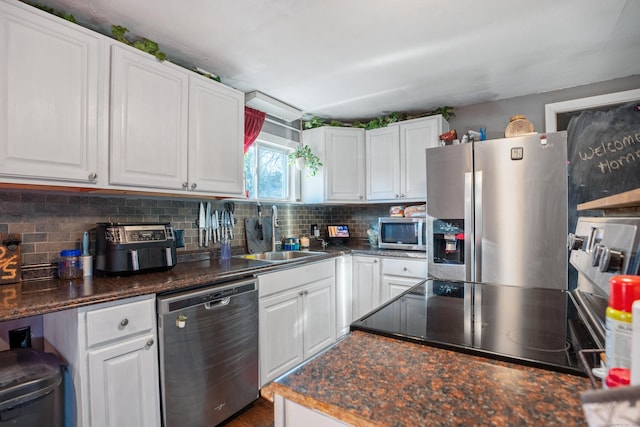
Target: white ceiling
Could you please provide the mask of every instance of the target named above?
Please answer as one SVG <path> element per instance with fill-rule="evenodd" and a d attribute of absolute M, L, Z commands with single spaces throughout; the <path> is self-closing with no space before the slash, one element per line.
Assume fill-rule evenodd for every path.
<path fill-rule="evenodd" d="M 305 114 L 345 120 L 364 119 L 391 112 L 430 111 L 442 105 L 461 107 L 477 103 L 554 90 L 640 74 L 640 0 L 468 0 L 446 1 L 423 0 L 39 0 L 44 4 L 71 13 L 84 25 L 109 35 L 112 23 L 130 29 L 129 37 L 143 36 L 157 42 L 173 62 L 199 67 L 221 76 L 223 82 L 244 92 L 258 90 L 302 110 Z"/>

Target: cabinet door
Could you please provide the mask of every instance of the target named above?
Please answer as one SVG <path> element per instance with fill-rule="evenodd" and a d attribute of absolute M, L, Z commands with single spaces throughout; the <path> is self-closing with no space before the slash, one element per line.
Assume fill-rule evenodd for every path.
<path fill-rule="evenodd" d="M 304 358 L 306 359 L 335 342 L 336 338 L 335 323 L 336 319 L 335 314 L 335 283 L 333 278 L 329 279 L 324 279 L 307 287 L 302 291 L 303 295 L 304 313 Z"/>
<path fill-rule="evenodd" d="M 421 201 L 426 201 L 426 148 L 436 147 L 439 142 L 439 135 L 448 130 L 448 123 L 442 119 L 442 116 L 439 115 L 398 125 L 400 129 L 401 175 L 402 198 Z"/>
<path fill-rule="evenodd" d="M 349 332 L 349 326 L 352 320 L 352 274 L 353 264 L 351 255 L 347 255 L 336 258 L 336 333 L 338 337 L 345 335 Z"/>
<path fill-rule="evenodd" d="M 400 154 L 399 131 L 398 126 L 391 126 L 389 127 L 367 131 L 366 136 L 366 183 L 367 193 L 367 201 L 396 199 L 401 197 L 400 186 Z"/>
<path fill-rule="evenodd" d="M 95 185 L 97 174 L 97 156 L 99 133 L 99 114 L 105 114 L 99 106 L 100 87 L 105 84 L 101 62 L 104 45 L 103 36 L 39 11 L 0 2 L 0 104 L 0 174 L 5 177 L 44 180 L 52 179 L 63 185 Z"/>
<path fill-rule="evenodd" d="M 380 263 L 377 257 L 369 257 L 353 256 L 353 303 L 352 308 L 353 320 L 358 319 L 372 310 L 380 304 Z"/>
<path fill-rule="evenodd" d="M 333 201 L 344 202 L 348 201 L 357 202 L 364 202 L 365 198 L 365 148 L 364 133 L 363 129 L 335 128 L 326 127 L 325 132 L 326 142 L 326 158 L 324 164 L 326 168 L 326 201 Z"/>
<path fill-rule="evenodd" d="M 88 371 L 91 388 L 90 397 L 90 426 L 95 427 L 160 427 L 159 392 L 157 351 L 154 334 L 148 334 L 143 336 L 114 344 L 88 353 Z"/>
<path fill-rule="evenodd" d="M 189 90 L 189 158 L 188 162 L 189 188 L 198 191 L 214 192 L 218 194 L 239 196 L 243 195 L 243 174 L 244 102 L 244 95 L 240 92 L 222 85 L 209 79 L 191 76 Z"/>
<path fill-rule="evenodd" d="M 113 45 L 111 49 L 111 127 L 109 184 L 166 189 L 183 189 L 183 184 L 187 183 L 187 152 L 188 76 L 187 72 L 172 64 L 159 62 L 151 55 L 133 50 L 125 46 Z"/>
<path fill-rule="evenodd" d="M 297 291 L 290 291 L 261 299 L 259 303 L 259 330 L 260 352 L 260 369 L 261 387 L 281 374 L 296 366 L 304 360 L 303 335 L 303 326 L 301 321 L 303 312 L 302 305 L 302 298 Z"/>
<path fill-rule="evenodd" d="M 424 279 L 413 278 L 394 276 L 390 276 L 384 275 L 382 282 L 382 293 L 381 304 L 388 301 L 404 292 L 410 288 L 423 281 Z"/>

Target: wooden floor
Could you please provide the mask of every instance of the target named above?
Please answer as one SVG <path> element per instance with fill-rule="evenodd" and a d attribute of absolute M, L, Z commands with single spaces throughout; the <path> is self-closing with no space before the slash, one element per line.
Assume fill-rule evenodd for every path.
<path fill-rule="evenodd" d="M 259 398 L 250 406 L 232 418 L 221 425 L 225 427 L 274 427 L 273 404 L 269 401 L 263 398 Z"/>

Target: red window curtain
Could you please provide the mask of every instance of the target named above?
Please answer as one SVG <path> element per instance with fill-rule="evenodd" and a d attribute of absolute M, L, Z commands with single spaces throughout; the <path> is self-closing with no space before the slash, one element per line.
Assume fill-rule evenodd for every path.
<path fill-rule="evenodd" d="M 244 150 L 245 154 L 247 151 L 254 142 L 259 134 L 264 122 L 266 115 L 265 113 L 245 106 L 245 122 L 244 145 Z"/>

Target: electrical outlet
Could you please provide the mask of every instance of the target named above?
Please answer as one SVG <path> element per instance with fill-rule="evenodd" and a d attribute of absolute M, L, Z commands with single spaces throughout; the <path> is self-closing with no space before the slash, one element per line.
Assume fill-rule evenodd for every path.
<path fill-rule="evenodd" d="M 320 235 L 320 231 L 316 228 L 314 231 L 314 235 L 315 237 L 319 237 Z"/>

